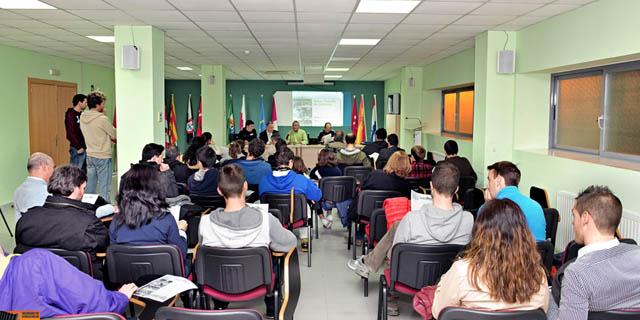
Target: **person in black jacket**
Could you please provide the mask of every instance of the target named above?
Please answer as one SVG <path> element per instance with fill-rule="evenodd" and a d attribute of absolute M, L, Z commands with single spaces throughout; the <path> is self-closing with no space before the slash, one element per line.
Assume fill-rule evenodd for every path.
<path fill-rule="evenodd" d="M 251 120 L 247 120 L 245 126 L 238 134 L 238 140 L 242 140 L 243 141 L 243 145 L 246 144 L 257 137 L 257 133 L 255 129 L 255 125 L 253 121 Z"/>
<path fill-rule="evenodd" d="M 335 131 L 332 130 L 332 126 L 330 122 L 326 122 L 322 131 L 319 133 L 318 138 L 318 143 L 320 144 L 324 144 L 323 141 L 323 137 L 329 135 L 332 139 L 335 135 Z"/>
<path fill-rule="evenodd" d="M 150 143 L 145 145 L 142 151 L 142 158 L 139 164 L 146 164 L 155 168 L 160 171 L 160 179 L 165 198 L 173 198 L 179 196 L 179 191 L 174 173 L 170 168 L 168 164 L 164 163 L 164 146 L 154 143 Z"/>
<path fill-rule="evenodd" d="M 217 160 L 215 151 L 211 148 L 207 146 L 200 148 L 196 153 L 200 169 L 188 178 L 188 187 L 191 195 L 208 196 L 214 196 L 218 195 L 217 188 L 218 171 L 215 167 Z"/>
<path fill-rule="evenodd" d="M 171 145 L 166 148 L 165 153 L 164 163 L 168 165 L 173 172 L 177 183 L 181 183 L 186 184 L 189 176 L 193 173 L 191 169 L 189 169 L 187 165 L 180 161 L 180 150 L 178 146 L 174 145 Z"/>
<path fill-rule="evenodd" d="M 16 253 L 23 253 L 32 248 L 57 248 L 72 251 L 85 251 L 91 255 L 94 266 L 94 274 L 97 278 L 101 278 L 100 263 L 96 256 L 96 252 L 104 252 L 109 243 L 108 230 L 100 220 L 96 217 L 91 204 L 87 204 L 80 201 L 84 194 L 87 178 L 86 174 L 79 168 L 74 166 L 64 166 L 56 168 L 50 179 L 47 189 L 50 194 L 42 207 L 35 207 L 28 210 L 18 221 L 16 228 Z"/>
<path fill-rule="evenodd" d="M 387 148 L 388 144 L 385 140 L 387 137 L 387 132 L 385 128 L 380 128 L 375 131 L 375 141 L 364 146 L 362 150 L 368 157 L 374 153 L 379 153 L 383 149 Z"/>
<path fill-rule="evenodd" d="M 266 129 L 259 134 L 259 139 L 263 141 L 266 144 L 274 144 L 272 137 L 276 134 L 279 134 L 277 130 L 274 129 L 274 123 L 270 121 L 270 122 L 267 123 Z"/>
<path fill-rule="evenodd" d="M 87 97 L 83 94 L 77 94 L 72 98 L 73 107 L 67 109 L 65 113 L 65 121 L 66 137 L 70 145 L 70 164 L 83 168 L 85 166 L 86 152 L 86 144 L 80 128 L 80 123 L 79 119 L 82 111 L 87 107 Z"/>
<path fill-rule="evenodd" d="M 399 141 L 399 137 L 395 134 L 391 134 L 387 137 L 387 141 L 390 147 L 383 149 L 379 150 L 379 155 L 376 161 L 376 169 L 384 169 L 387 162 L 390 158 L 392 154 L 393 154 L 397 151 L 405 151 L 398 147 Z"/>
<path fill-rule="evenodd" d="M 456 141 L 452 140 L 448 140 L 444 145 L 444 149 L 446 154 L 445 160 L 438 162 L 438 164 L 442 162 L 452 163 L 459 169 L 460 173 L 460 177 L 472 177 L 474 181 L 474 186 L 477 179 L 477 175 L 468 159 L 457 155 L 458 151 L 458 145 Z M 460 179 L 459 194 L 464 194 L 465 191 L 462 184 L 463 180 L 464 179 Z"/>

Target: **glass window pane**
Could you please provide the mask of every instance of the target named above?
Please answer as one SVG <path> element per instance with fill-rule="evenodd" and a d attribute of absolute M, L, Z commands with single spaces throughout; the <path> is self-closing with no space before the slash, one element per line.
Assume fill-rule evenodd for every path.
<path fill-rule="evenodd" d="M 633 71 L 615 72 L 611 72 L 607 80 L 607 106 L 605 118 L 605 150 L 607 151 L 627 154 L 640 155 L 640 70 L 631 70 Z"/>
<path fill-rule="evenodd" d="M 456 93 L 448 93 L 444 95 L 444 110 L 443 131 L 454 132 L 456 131 L 456 122 L 455 118 L 456 108 Z"/>
<path fill-rule="evenodd" d="M 471 91 L 463 91 L 459 93 L 459 107 L 460 111 L 459 120 L 459 133 L 466 134 L 473 134 L 473 123 L 474 101 L 474 90 Z"/>
<path fill-rule="evenodd" d="M 601 113 L 602 95 L 602 85 L 603 79 L 602 75 L 595 75 L 575 78 L 558 80 L 557 94 L 558 104 L 556 118 L 557 130 L 556 135 L 556 141 L 557 145 L 562 146 L 582 148 L 586 149 L 599 150 L 600 132 L 598 125 L 597 120 Z"/>

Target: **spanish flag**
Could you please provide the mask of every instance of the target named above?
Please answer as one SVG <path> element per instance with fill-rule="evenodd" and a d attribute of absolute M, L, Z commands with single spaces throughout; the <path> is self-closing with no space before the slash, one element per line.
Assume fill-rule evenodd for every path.
<path fill-rule="evenodd" d="M 364 107 L 364 98 L 362 94 L 361 93 L 360 102 L 358 116 L 356 140 L 356 144 L 360 144 L 366 140 L 365 112 Z"/>
<path fill-rule="evenodd" d="M 175 95 L 171 94 L 171 106 L 169 122 L 169 126 L 170 144 L 173 145 L 177 145 L 178 139 L 176 114 L 175 109 L 174 96 Z"/>

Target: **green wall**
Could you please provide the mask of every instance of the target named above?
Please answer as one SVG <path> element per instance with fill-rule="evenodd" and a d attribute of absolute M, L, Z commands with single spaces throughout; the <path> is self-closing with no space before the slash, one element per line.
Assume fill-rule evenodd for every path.
<path fill-rule="evenodd" d="M 17 187 L 27 175 L 26 168 L 26 162 L 29 156 L 28 107 L 28 77 L 77 83 L 79 92 L 88 93 L 92 84 L 107 96 L 107 111 L 110 118 L 116 105 L 115 96 L 114 69 L 84 63 L 42 54 L 22 49 L 0 45 L 0 95 L 4 101 L 0 107 L 2 115 L 0 119 L 0 144 L 6 152 L 0 159 L 0 203 L 4 204 L 12 201 L 13 193 Z M 51 67 L 61 71 L 60 76 L 49 76 L 48 71 Z M 64 121 L 62 113 L 59 121 Z"/>
<path fill-rule="evenodd" d="M 189 94 L 191 94 L 192 115 L 194 122 L 194 129 L 197 129 L 197 114 L 200 101 L 201 85 L 199 80 L 165 80 L 165 91 L 166 101 L 165 105 L 167 109 L 167 115 L 170 107 L 170 98 L 171 94 L 174 94 L 174 100 L 175 104 L 178 134 L 178 145 L 183 153 L 188 145 L 187 140 L 186 127 L 188 102 Z"/>

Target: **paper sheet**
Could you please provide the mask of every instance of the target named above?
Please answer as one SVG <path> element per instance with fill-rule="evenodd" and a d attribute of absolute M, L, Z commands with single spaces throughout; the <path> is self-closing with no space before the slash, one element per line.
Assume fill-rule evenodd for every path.
<path fill-rule="evenodd" d="M 99 195 L 97 194 L 93 194 L 85 193 L 82 198 L 81 201 L 85 203 L 94 204 L 97 200 Z"/>
<path fill-rule="evenodd" d="M 196 285 L 188 279 L 172 275 L 166 275 L 139 288 L 134 294 L 135 296 L 160 302 L 166 301 L 185 291 L 190 290 L 197 289 Z"/>
<path fill-rule="evenodd" d="M 420 210 L 424 205 L 428 204 L 432 204 L 432 199 L 431 195 L 427 195 L 419 193 L 416 192 L 412 190 L 411 193 L 411 211 Z"/>

